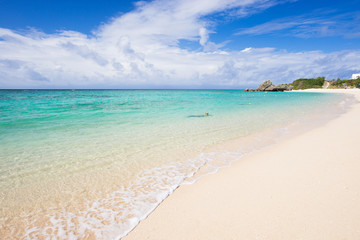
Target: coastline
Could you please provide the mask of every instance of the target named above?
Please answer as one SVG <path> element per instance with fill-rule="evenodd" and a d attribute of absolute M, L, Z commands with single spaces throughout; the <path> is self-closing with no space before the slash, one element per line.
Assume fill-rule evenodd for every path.
<path fill-rule="evenodd" d="M 125 105 L 131 108 L 138 106 L 141 110 L 122 118 L 118 115 L 129 108 L 118 105 L 123 96 L 133 95 L 133 92 L 93 91 L 82 92 L 64 91 L 46 91 L 29 106 L 33 106 L 29 112 L 20 117 L 15 114 L 22 110 L 23 103 L 37 91 L 24 92 L 18 91 L 7 93 L 18 101 L 13 108 L 8 109 L 10 126 L 4 146 L 9 146 L 9 152 L 1 157 L 4 171 L 2 186 L 3 191 L 2 200 L 1 235 L 8 239 L 17 238 L 71 238 L 75 236 L 80 238 L 119 239 L 126 235 L 144 219 L 181 185 L 192 184 L 202 177 L 216 172 L 231 165 L 235 161 L 240 161 L 243 157 L 262 150 L 293 136 L 321 125 L 335 118 L 348 109 L 355 98 L 350 95 L 306 93 L 246 93 L 241 90 L 160 91 L 138 91 L 140 98 L 146 97 L 152 103 L 145 106 L 133 104 L 145 102 L 134 98 Z M 56 116 L 60 121 L 56 121 L 52 124 L 41 124 L 34 128 L 29 128 L 30 134 L 15 126 L 22 119 L 35 119 L 26 125 L 36 124 L 49 116 L 51 112 L 60 110 L 64 113 Z M 55 97 L 65 104 L 51 106 L 42 112 L 43 105 L 36 104 Z M 203 111 L 210 108 L 212 117 L 204 118 L 189 114 Z M 100 117 L 92 113 L 99 112 L 108 116 L 109 109 L 112 113 L 103 124 L 98 125 Z M 98 95 L 103 97 L 97 98 L 98 103 L 83 106 L 82 102 L 86 102 Z M 46 135 L 53 137 L 43 139 L 48 144 L 33 140 Z M 66 115 L 76 112 L 78 117 L 62 120 Z M 70 105 L 74 111 L 62 111 L 64 105 Z M 127 119 L 128 127 L 124 132 L 122 122 Z M 139 117 L 144 111 L 148 112 L 146 120 Z M 18 162 L 15 166 L 10 159 L 25 159 Z M 154 119 L 165 119 L 158 124 L 154 124 Z M 158 101 L 165 97 L 176 101 Z M 159 106 L 159 102 L 164 115 L 158 114 Z M 19 157 L 19 149 L 23 149 L 22 153 L 23 158 Z M 120 161 L 126 153 L 126 162 Z M 127 138 L 128 133 L 136 138 Z M 32 118 L 34 110 L 37 118 Z M 137 125 L 138 120 L 145 125 Z M 39 134 L 31 134 L 35 129 Z M 70 127 L 56 128 L 60 125 Z M 108 102 L 108 97 L 115 98 Z M 113 115 L 114 108 L 118 114 Z M 52 145 L 50 139 L 56 140 Z M 74 155 L 76 149 L 81 150 Z M 20 178 L 22 184 L 17 183 Z"/>
<path fill-rule="evenodd" d="M 360 105 L 357 101 L 346 113 L 324 125 L 280 142 L 259 152 L 243 157 L 241 161 L 233 162 L 231 167 L 224 168 L 216 174 L 204 176 L 193 185 L 183 185 L 161 203 L 156 210 L 152 213 L 123 239 L 310 239 L 360 239 L 360 183 L 358 175 L 360 168 L 360 153 L 355 147 L 360 137 L 360 127 L 358 123 L 360 116 Z M 351 93 L 360 101 L 360 90 L 344 89 L 311 89 L 305 91 L 314 92 Z"/>

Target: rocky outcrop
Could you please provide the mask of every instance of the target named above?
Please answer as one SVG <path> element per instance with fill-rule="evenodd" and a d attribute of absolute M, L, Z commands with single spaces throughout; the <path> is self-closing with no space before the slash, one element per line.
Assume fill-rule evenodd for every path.
<path fill-rule="evenodd" d="M 287 85 L 288 89 L 287 87 L 287 91 L 292 91 L 294 87 L 292 86 L 294 85 Z"/>
<path fill-rule="evenodd" d="M 255 91 L 255 89 L 251 89 L 247 88 L 243 91 Z"/>
<path fill-rule="evenodd" d="M 282 84 L 276 86 L 269 80 L 268 80 L 264 82 L 257 88 L 257 91 L 290 91 L 294 88 L 293 87 L 292 85 Z"/>
<path fill-rule="evenodd" d="M 274 91 L 290 91 L 294 88 L 293 87 L 292 85 L 284 84 L 279 84 L 281 85 L 277 85 L 273 90 Z"/>
<path fill-rule="evenodd" d="M 269 89 L 275 87 L 270 80 L 268 80 L 259 85 L 259 88 L 258 86 L 257 91 L 270 91 L 266 89 Z"/>

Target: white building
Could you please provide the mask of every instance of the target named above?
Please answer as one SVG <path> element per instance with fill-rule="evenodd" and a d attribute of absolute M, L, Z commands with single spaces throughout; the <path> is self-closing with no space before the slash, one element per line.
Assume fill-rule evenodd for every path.
<path fill-rule="evenodd" d="M 355 79 L 360 78 L 360 73 L 356 74 L 352 74 L 352 75 L 351 79 Z"/>

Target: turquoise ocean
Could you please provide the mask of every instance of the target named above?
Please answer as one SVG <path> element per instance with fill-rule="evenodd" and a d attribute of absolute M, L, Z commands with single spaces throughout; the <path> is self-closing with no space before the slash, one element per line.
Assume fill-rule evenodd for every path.
<path fill-rule="evenodd" d="M 246 92 L 239 90 L 0 90 L 0 235 L 7 239 L 117 239 L 125 235 L 180 185 L 193 183 L 203 175 L 211 173 L 246 155 L 275 143 L 285 137 L 322 124 L 344 112 L 351 101 L 348 96 L 335 94 L 292 92 L 271 93 L 259 92 Z"/>

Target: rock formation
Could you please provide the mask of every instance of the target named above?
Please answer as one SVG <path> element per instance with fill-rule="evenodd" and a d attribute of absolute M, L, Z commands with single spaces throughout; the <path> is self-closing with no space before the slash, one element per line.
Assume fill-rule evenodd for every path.
<path fill-rule="evenodd" d="M 276 86 L 269 80 L 268 80 L 259 85 L 259 86 L 256 91 L 291 91 L 293 88 L 293 86 L 285 84 L 281 84 Z"/>
<path fill-rule="evenodd" d="M 292 85 L 283 84 L 279 84 L 281 85 L 277 85 L 273 90 L 274 91 L 290 91 L 294 88 L 293 87 Z"/>
<path fill-rule="evenodd" d="M 259 85 L 259 88 L 258 86 L 257 91 L 270 91 L 266 89 L 271 89 L 275 87 L 270 80 L 268 80 Z"/>

